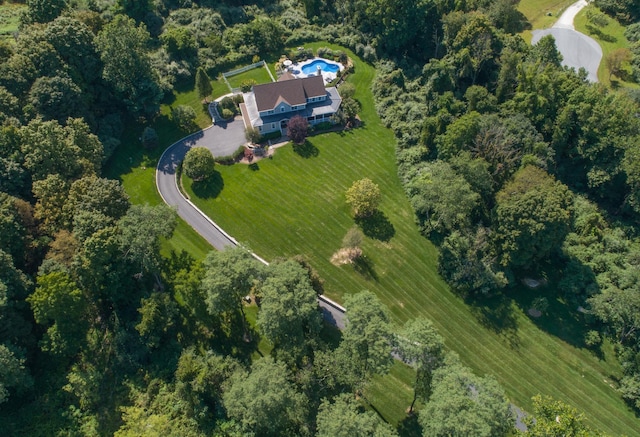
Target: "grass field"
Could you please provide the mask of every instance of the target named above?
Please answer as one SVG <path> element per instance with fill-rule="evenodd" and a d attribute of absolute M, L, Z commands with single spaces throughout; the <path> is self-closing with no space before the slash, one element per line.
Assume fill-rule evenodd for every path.
<path fill-rule="evenodd" d="M 0 1 L 0 39 L 12 39 L 12 34 L 18 30 L 18 28 L 20 15 L 26 10 L 26 6 L 22 4 L 4 1 Z"/>
<path fill-rule="evenodd" d="M 268 67 L 263 66 L 249 70 L 245 72 L 227 78 L 229 83 L 232 88 L 240 88 L 243 82 L 253 80 L 258 84 L 267 83 L 272 82 L 272 78 L 267 70 Z"/>
<path fill-rule="evenodd" d="M 362 104 L 363 127 L 347 132 L 325 134 L 310 138 L 306 145 L 295 150 L 290 145 L 278 150 L 273 159 L 260 161 L 251 166 L 216 167 L 224 184 L 222 188 L 184 182 L 188 192 L 200 207 L 233 236 L 267 259 L 298 254 L 306 256 L 325 280 L 326 293 L 341 302 L 346 294 L 366 289 L 375 292 L 388 307 L 397 325 L 419 315 L 428 316 L 444 336 L 448 347 L 457 352 L 464 362 L 480 374 L 490 373 L 497 377 L 515 404 L 529 410 L 531 397 L 537 393 L 547 394 L 567 402 L 585 412 L 590 424 L 613 435 L 638 435 L 640 423 L 628 409 L 612 386 L 620 370 L 608 346 L 601 358 L 582 347 L 579 314 L 554 297 L 552 281 L 546 292 L 551 299 L 551 314 L 533 322 L 525 313 L 533 297 L 529 290 L 517 288 L 503 298 L 470 305 L 450 291 L 436 271 L 437 249 L 418 232 L 412 211 L 397 177 L 394 135 L 382 126 L 375 112 L 370 86 L 375 70 L 349 54 L 355 60 L 356 74 L 351 77 L 357 88 L 356 97 Z M 354 222 L 344 201 L 344 193 L 353 181 L 367 176 L 380 185 L 382 193 L 381 215 L 364 226 L 370 236 L 362 246 L 367 259 L 356 268 L 349 266 L 335 267 L 328 261 Z M 374 407 L 394 423 L 400 421 L 407 404 L 404 394 L 396 397 L 390 387 L 397 384 L 403 393 L 409 379 L 398 370 L 396 383 L 388 382 L 373 389 Z"/>
<path fill-rule="evenodd" d="M 523 0 L 518 4 L 517 9 L 525 15 L 531 26 L 532 27 L 522 33 L 523 38 L 530 44 L 531 39 L 531 30 L 550 28 L 568 6 L 575 2 L 575 0 Z"/>
<path fill-rule="evenodd" d="M 161 116 L 151 125 L 158 133 L 160 145 L 156 149 L 148 151 L 143 148 L 138 139 L 145 127 L 137 124 L 131 124 L 126 127 L 122 142 L 104 168 L 105 177 L 120 180 L 123 185 L 133 204 L 142 204 L 157 205 L 163 202 L 156 188 L 155 181 L 155 166 L 161 154 L 169 145 L 183 137 L 185 133 L 181 131 L 165 116 Z M 207 252 L 212 248 L 206 241 L 181 219 L 178 219 L 178 224 L 172 238 L 162 242 L 162 253 L 167 256 L 172 251 L 178 252 L 185 250 L 197 259 L 203 259 Z"/>
<path fill-rule="evenodd" d="M 592 9 L 598 10 L 595 6 L 589 5 L 580 12 L 574 20 L 574 24 L 577 30 L 591 37 L 597 41 L 601 47 L 603 52 L 603 57 L 598 70 L 598 78 L 601 83 L 615 87 L 638 87 L 638 84 L 626 81 L 614 76 L 610 80 L 609 71 L 606 65 L 605 59 L 611 52 L 619 48 L 629 48 L 629 43 L 624 34 L 626 28 L 612 18 L 608 17 L 608 23 L 605 27 L 598 29 L 600 31 L 594 33 L 589 29 L 587 17 L 587 10 Z M 630 75 L 632 69 L 628 68 Z"/>

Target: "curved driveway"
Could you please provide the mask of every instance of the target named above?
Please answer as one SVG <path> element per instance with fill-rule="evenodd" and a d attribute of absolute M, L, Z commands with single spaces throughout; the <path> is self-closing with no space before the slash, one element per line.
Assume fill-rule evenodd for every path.
<path fill-rule="evenodd" d="M 550 29 L 538 30 L 533 31 L 532 45 L 536 43 L 544 36 L 551 35 L 554 37 L 558 51 L 562 54 L 563 58 L 562 64 L 568 67 L 578 69 L 582 67 L 588 72 L 588 80 L 592 82 L 598 82 L 597 72 L 603 55 L 601 47 L 594 39 L 575 30 L 573 23 L 575 17 L 579 11 L 587 5 L 587 0 L 580 0 L 568 8 Z"/>
<path fill-rule="evenodd" d="M 244 127 L 241 120 L 237 119 L 223 125 L 213 125 L 208 128 L 190 135 L 175 143 L 165 150 L 158 163 L 156 171 L 156 182 L 157 188 L 165 203 L 176 208 L 179 215 L 216 249 L 221 250 L 226 246 L 237 245 L 236 241 L 222 230 L 191 202 L 187 200 L 179 190 L 176 172 L 179 165 L 190 148 L 197 146 L 207 147 L 216 156 L 224 156 L 232 154 L 238 147 L 244 143 Z"/>
<path fill-rule="evenodd" d="M 185 220 L 193 229 L 218 250 L 222 250 L 226 247 L 239 245 L 237 241 L 223 230 L 196 206 L 182 194 L 178 187 L 177 168 L 189 149 L 197 146 L 206 147 L 216 156 L 226 156 L 232 154 L 241 145 L 245 143 L 244 126 L 241 117 L 237 117 L 233 121 L 226 123 L 219 123 L 183 138 L 166 149 L 159 160 L 156 170 L 156 182 L 157 188 L 164 202 L 170 206 L 175 207 L 179 216 Z M 345 309 L 335 302 L 323 296 L 319 296 L 318 301 L 326 321 L 341 329 L 345 328 Z M 253 254 L 261 262 L 268 264 L 265 260 Z"/>

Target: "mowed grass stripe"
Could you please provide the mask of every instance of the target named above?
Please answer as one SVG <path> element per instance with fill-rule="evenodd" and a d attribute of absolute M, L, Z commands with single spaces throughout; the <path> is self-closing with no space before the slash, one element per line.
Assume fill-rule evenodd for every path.
<path fill-rule="evenodd" d="M 279 149 L 271 160 L 258 161 L 255 172 L 243 165 L 217 168 L 224 183 L 222 190 L 214 198 L 196 199 L 189 181 L 185 184 L 199 206 L 234 237 L 249 244 L 254 251 L 267 259 L 303 254 L 324 278 L 326 294 L 342 302 L 345 295 L 367 289 L 374 291 L 389 308 L 395 323 L 399 324 L 422 314 L 432 320 L 445 338 L 447 346 L 458 353 L 463 361 L 478 373 L 495 375 L 514 403 L 526 409 L 531 408 L 530 397 L 539 393 L 551 395 L 584 411 L 591 424 L 614 435 L 637 435 L 640 423 L 626 407 L 619 396 L 604 380 L 620 372 L 610 353 L 602 362 L 591 354 L 548 334 L 535 325 L 515 302 L 508 300 L 514 329 L 494 329 L 482 322 L 481 308 L 469 306 L 449 289 L 437 273 L 437 249 L 419 233 L 410 207 L 397 176 L 393 134 L 381 125 L 374 109 L 369 88 L 374 69 L 356 60 L 356 74 L 349 78 L 356 84 L 363 107 L 361 115 L 365 123 L 364 127 L 343 134 L 331 133 L 310 137 L 309 142 L 319 150 L 317 156 L 304 158 L 295 153 L 291 145 Z M 331 254 L 339 248 L 344 235 L 354 222 L 344 201 L 344 193 L 353 181 L 367 176 L 380 185 L 383 196 L 381 210 L 393 226 L 396 234 L 388 241 L 366 240 L 362 248 L 370 262 L 375 278 L 356 272 L 352 266 L 334 267 L 329 261 Z M 393 409 L 397 422 L 407 405 L 396 405 L 402 401 L 391 399 L 384 406 Z M 533 293 L 524 289 L 510 293 Z"/>

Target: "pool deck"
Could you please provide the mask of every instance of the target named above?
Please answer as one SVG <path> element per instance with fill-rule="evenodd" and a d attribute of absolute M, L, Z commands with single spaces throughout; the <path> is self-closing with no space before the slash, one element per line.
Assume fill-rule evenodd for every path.
<path fill-rule="evenodd" d="M 339 67 L 340 71 L 344 71 L 345 67 L 341 63 L 330 60 L 324 58 L 314 57 L 300 63 L 295 63 L 286 69 L 297 78 L 304 78 L 316 74 L 315 72 L 310 74 L 306 74 L 302 72 L 302 68 L 309 64 L 313 63 L 315 61 L 323 61 L 329 64 L 333 64 Z M 322 75 L 326 85 L 336 79 L 338 73 L 322 71 Z"/>

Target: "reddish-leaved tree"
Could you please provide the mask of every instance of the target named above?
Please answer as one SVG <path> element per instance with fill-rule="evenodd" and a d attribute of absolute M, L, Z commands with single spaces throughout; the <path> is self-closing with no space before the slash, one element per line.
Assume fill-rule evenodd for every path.
<path fill-rule="evenodd" d="M 298 115 L 296 115 L 290 119 L 287 128 L 287 136 L 296 144 L 303 144 L 308 134 L 309 125 L 306 119 Z"/>

